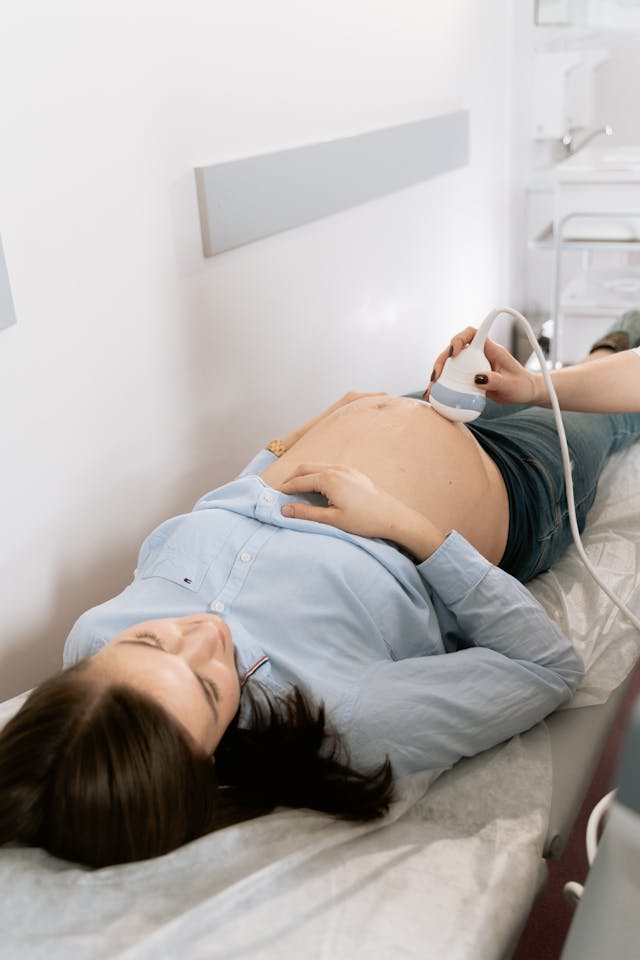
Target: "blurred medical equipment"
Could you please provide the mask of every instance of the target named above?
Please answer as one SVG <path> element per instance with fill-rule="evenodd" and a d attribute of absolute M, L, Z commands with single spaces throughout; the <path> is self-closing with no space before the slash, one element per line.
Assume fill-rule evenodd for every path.
<path fill-rule="evenodd" d="M 579 902 L 560 960 L 600 960 L 604 957 L 629 958 L 638 955 L 640 887 L 640 768 L 637 761 L 640 756 L 640 700 L 635 707 L 621 756 L 617 778 L 618 789 L 604 798 L 594 809 L 587 828 L 587 852 L 591 867 L 584 888 L 578 884 L 568 884 L 565 892 L 577 898 Z M 601 819 L 608 810 L 608 818 L 601 840 L 597 844 L 597 832 Z"/>

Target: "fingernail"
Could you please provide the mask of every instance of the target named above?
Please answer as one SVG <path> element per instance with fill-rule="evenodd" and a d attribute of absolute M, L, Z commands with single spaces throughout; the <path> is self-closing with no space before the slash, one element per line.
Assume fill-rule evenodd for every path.
<path fill-rule="evenodd" d="M 430 380 L 432 383 L 435 379 L 436 373 L 435 368 L 434 368 L 431 374 Z"/>
<path fill-rule="evenodd" d="M 285 504 L 281 510 L 282 515 L 289 517 L 294 517 L 295 513 L 294 508 L 291 504 Z"/>
<path fill-rule="evenodd" d="M 452 344 L 449 349 L 448 357 L 452 357 L 453 353 L 453 348 Z"/>
<path fill-rule="evenodd" d="M 474 382 L 479 385 L 483 385 L 488 383 L 488 376 L 484 374 L 479 374 L 474 377 Z"/>

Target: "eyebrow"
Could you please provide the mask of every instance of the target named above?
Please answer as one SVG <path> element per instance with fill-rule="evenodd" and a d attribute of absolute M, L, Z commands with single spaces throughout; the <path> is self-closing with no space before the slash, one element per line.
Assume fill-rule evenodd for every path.
<path fill-rule="evenodd" d="M 192 670 L 191 672 L 198 682 L 206 699 L 207 703 L 211 710 L 215 722 L 217 725 L 219 717 L 215 701 L 215 695 L 204 679 L 196 672 Z M 118 644 L 140 645 L 164 653 L 170 653 L 162 647 L 158 639 L 155 643 L 139 638 L 137 639 L 122 639 Z M 154 635 L 149 632 L 148 636 L 153 637 Z"/>

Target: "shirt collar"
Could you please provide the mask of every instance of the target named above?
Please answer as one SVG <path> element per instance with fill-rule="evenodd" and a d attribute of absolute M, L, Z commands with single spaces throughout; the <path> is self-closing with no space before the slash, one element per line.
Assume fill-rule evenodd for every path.
<path fill-rule="evenodd" d="M 251 676 L 256 675 L 257 679 L 265 682 L 271 673 L 269 658 L 262 648 L 253 638 L 242 624 L 231 615 L 225 618 L 231 632 L 232 641 L 236 652 L 236 663 L 242 687 Z"/>

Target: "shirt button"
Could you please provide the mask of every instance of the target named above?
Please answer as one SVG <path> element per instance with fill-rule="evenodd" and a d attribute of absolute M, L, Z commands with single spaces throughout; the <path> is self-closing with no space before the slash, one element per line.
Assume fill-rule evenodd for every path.
<path fill-rule="evenodd" d="M 220 601 L 217 601 L 212 605 L 212 609 L 218 613 L 222 613 L 224 610 L 224 603 Z"/>
<path fill-rule="evenodd" d="M 263 496 L 264 501 L 269 502 L 269 503 L 273 501 L 273 496 L 274 495 L 269 492 L 265 492 Z"/>
<path fill-rule="evenodd" d="M 241 561 L 244 563 L 248 563 L 251 559 L 251 554 L 247 552 L 243 552 L 240 557 Z"/>

